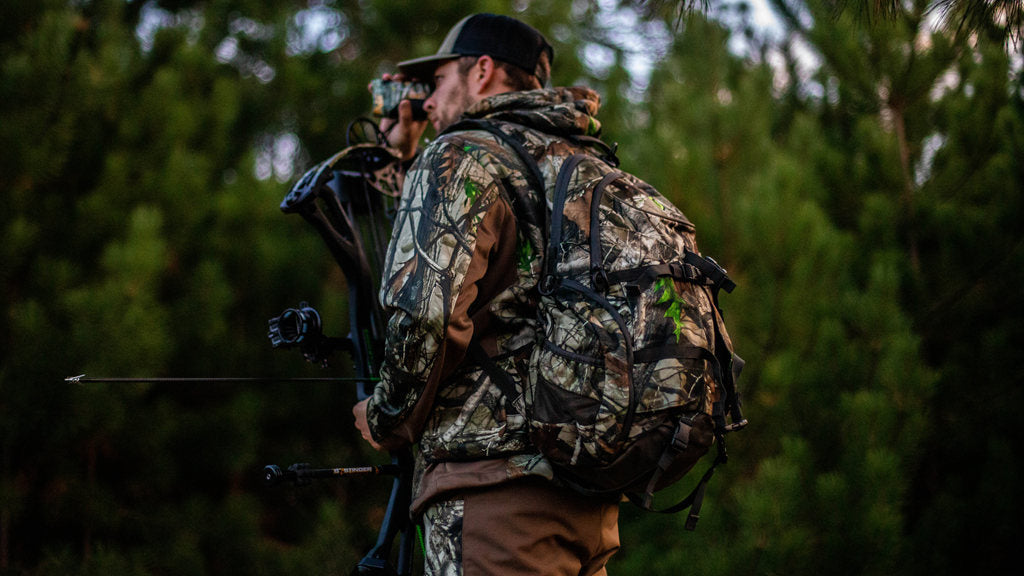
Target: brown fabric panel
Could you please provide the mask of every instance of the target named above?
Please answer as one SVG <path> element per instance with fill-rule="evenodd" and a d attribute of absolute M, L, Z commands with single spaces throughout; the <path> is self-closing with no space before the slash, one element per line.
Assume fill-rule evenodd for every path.
<path fill-rule="evenodd" d="M 464 492 L 465 516 L 463 527 L 463 576 L 515 575 L 560 576 L 589 576 L 605 574 L 605 564 L 619 548 L 618 521 L 618 504 L 588 498 L 540 479 L 526 478 L 487 489 Z"/>
<path fill-rule="evenodd" d="M 458 462 L 441 462 L 428 465 L 421 479 L 415 499 L 410 507 L 414 516 L 420 514 L 428 505 L 430 501 L 443 495 L 475 488 L 491 486 L 510 480 L 510 468 L 506 458 Z"/>
<path fill-rule="evenodd" d="M 474 253 L 465 275 L 464 283 L 451 313 L 445 341 L 445 351 L 440 362 L 442 378 L 445 378 L 457 369 L 464 359 L 470 340 L 476 335 L 487 336 L 491 317 L 487 304 L 518 279 L 516 254 L 517 246 L 515 218 L 510 206 L 504 201 L 493 203 L 478 228 Z"/>

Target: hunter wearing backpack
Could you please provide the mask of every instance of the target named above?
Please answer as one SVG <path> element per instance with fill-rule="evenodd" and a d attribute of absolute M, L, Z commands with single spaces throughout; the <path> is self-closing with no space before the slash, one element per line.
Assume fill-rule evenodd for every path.
<path fill-rule="evenodd" d="M 424 521 L 427 574 L 605 574 L 605 564 L 618 548 L 618 503 L 625 494 L 647 508 L 653 492 L 681 478 L 727 429 L 726 414 L 741 421 L 732 379 L 739 368 L 717 307 L 718 290 L 733 287 L 722 269 L 697 251 L 692 224 L 653 188 L 618 170 L 612 151 L 600 142 L 599 96 L 587 88 L 546 88 L 554 50 L 538 31 L 510 17 L 478 13 L 455 24 L 436 55 L 400 63 L 401 74 L 384 81 L 421 80 L 434 85 L 422 106 L 439 136 L 420 152 L 416 148 L 427 122 L 415 119 L 410 101 L 400 104 L 397 121 L 380 123 L 390 142 L 410 162 L 386 262 L 380 298 L 389 317 L 381 378 L 371 398 L 355 407 L 356 426 L 375 447 L 417 446 L 412 514 Z M 698 508 L 708 472 L 691 497 L 674 508 Z"/>

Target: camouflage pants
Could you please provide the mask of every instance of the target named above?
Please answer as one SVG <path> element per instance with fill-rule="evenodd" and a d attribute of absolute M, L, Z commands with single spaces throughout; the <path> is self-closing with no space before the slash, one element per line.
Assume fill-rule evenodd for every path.
<path fill-rule="evenodd" d="M 423 521 L 426 553 L 425 564 L 425 576 L 462 576 L 462 529 L 464 517 L 464 499 L 453 499 L 439 502 L 431 506 L 424 512 Z"/>

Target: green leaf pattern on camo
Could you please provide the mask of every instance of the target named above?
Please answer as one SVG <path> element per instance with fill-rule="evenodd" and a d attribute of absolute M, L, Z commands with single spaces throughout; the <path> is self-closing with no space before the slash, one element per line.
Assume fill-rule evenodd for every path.
<path fill-rule="evenodd" d="M 656 284 L 657 288 L 661 290 L 661 295 L 656 303 L 660 304 L 671 303 L 665 313 L 665 317 L 673 321 L 675 326 L 674 335 L 677 343 L 680 341 L 685 323 L 685 318 L 684 309 L 686 302 L 684 298 L 676 291 L 674 282 L 671 278 L 663 277 L 657 280 Z"/>

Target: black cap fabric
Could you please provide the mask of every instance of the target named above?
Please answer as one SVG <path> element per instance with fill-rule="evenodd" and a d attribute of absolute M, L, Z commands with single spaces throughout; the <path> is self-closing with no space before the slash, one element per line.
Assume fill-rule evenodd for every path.
<path fill-rule="evenodd" d="M 425 81 L 431 81 L 435 69 L 446 61 L 463 56 L 478 56 L 485 55 L 514 65 L 537 77 L 543 86 L 547 81 L 546 72 L 539 69 L 538 64 L 540 56 L 544 52 L 548 53 L 549 60 L 553 61 L 553 49 L 541 33 L 523 22 L 507 16 L 483 13 L 468 16 L 455 25 L 450 31 L 436 54 L 398 63 L 400 71 L 407 76 Z"/>

